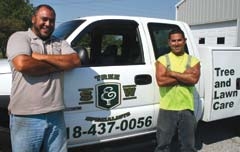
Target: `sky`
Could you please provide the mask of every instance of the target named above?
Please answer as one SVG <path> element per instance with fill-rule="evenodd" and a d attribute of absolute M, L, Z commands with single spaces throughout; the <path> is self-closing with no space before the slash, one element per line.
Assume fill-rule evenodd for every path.
<path fill-rule="evenodd" d="M 80 17 L 90 16 L 97 15 L 121 15 L 136 16 L 153 17 L 167 19 L 171 19 L 175 20 L 175 5 L 181 0 L 30 0 L 30 3 L 35 7 L 40 4 L 47 4 L 51 6 L 55 9 L 57 15 L 56 20 L 56 26 L 66 21 Z"/>

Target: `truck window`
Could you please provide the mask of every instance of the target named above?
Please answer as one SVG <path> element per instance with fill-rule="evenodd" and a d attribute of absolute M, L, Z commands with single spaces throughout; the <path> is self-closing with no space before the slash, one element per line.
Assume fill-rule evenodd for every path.
<path fill-rule="evenodd" d="M 72 21 L 66 22 L 59 25 L 55 30 L 53 34 L 55 36 L 62 39 L 66 39 L 74 30 L 82 24 L 85 20 L 74 20 Z"/>
<path fill-rule="evenodd" d="M 72 47 L 79 51 L 86 50 L 87 54 L 88 62 L 85 66 L 104 66 L 125 65 L 129 65 L 144 64 L 143 52 L 140 38 L 138 30 L 138 25 L 135 21 L 127 20 L 116 20 L 112 19 L 110 20 L 104 20 L 95 22 L 91 24 L 87 27 L 81 32 L 79 34 L 71 43 Z"/>
<path fill-rule="evenodd" d="M 156 59 L 160 56 L 169 53 L 170 49 L 168 45 L 168 33 L 173 29 L 180 28 L 176 25 L 170 24 L 154 23 L 150 23 L 149 22 L 148 27 L 150 34 L 152 42 L 152 44 L 154 49 L 155 59 Z M 188 49 L 186 44 L 185 50 L 188 54 Z"/>

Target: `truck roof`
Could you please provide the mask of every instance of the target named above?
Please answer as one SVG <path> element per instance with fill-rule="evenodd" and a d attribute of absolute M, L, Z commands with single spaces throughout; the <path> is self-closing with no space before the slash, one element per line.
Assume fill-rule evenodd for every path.
<path fill-rule="evenodd" d="M 83 19 L 84 20 L 98 20 L 113 19 L 119 19 L 134 20 L 139 21 L 137 20 L 146 21 L 154 21 L 163 23 L 167 22 L 165 23 L 171 23 L 171 22 L 176 24 L 177 22 L 180 23 L 185 23 L 181 21 L 179 21 L 166 19 L 156 18 L 151 17 L 137 16 L 129 16 L 113 15 L 100 15 L 98 16 L 88 16 L 76 18 L 75 20 Z"/>

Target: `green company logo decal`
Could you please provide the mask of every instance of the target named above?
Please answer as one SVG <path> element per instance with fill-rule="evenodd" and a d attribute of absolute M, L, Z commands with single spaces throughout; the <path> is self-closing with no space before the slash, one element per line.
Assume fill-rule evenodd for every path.
<path fill-rule="evenodd" d="M 113 108 L 119 105 L 120 105 L 121 100 L 120 96 L 121 92 L 120 85 L 119 83 L 102 83 L 97 85 L 96 86 L 96 101 L 96 106 L 102 109 L 104 109 L 108 110 Z"/>

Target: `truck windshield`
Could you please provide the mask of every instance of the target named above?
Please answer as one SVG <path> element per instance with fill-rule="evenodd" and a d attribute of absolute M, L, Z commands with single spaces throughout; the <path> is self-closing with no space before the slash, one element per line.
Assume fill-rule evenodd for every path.
<path fill-rule="evenodd" d="M 69 21 L 61 24 L 56 28 L 53 34 L 55 36 L 62 39 L 66 39 L 76 28 L 82 24 L 85 20 L 72 20 L 74 21 Z"/>

